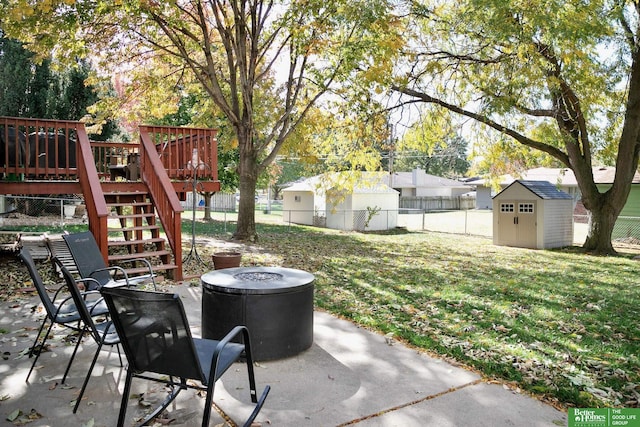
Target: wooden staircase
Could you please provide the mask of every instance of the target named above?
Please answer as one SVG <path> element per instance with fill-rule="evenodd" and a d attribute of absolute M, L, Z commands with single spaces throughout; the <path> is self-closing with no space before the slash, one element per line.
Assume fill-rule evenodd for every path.
<path fill-rule="evenodd" d="M 107 225 L 109 254 L 108 255 L 108 263 L 118 265 L 136 258 L 145 258 L 150 262 L 154 271 L 159 275 L 167 275 L 175 279 L 178 266 L 174 261 L 172 251 L 167 248 L 167 241 L 161 234 L 161 228 L 158 223 L 154 205 L 151 200 L 148 192 L 142 191 L 107 191 L 103 193 L 110 215 Z M 142 264 L 136 265 L 127 262 L 123 264 L 128 274 L 135 275 L 145 273 L 146 269 Z"/>
<path fill-rule="evenodd" d="M 82 122 L 8 117 L 0 117 L 0 194 L 40 195 L 45 194 L 83 194 L 90 231 L 94 236 L 105 261 L 111 264 L 119 264 L 134 258 L 147 258 L 158 274 L 166 275 L 177 281 L 183 280 L 182 262 L 181 211 L 180 200 L 185 198 L 185 184 L 198 170 L 199 190 L 203 192 L 215 192 L 221 190 L 217 175 L 217 149 L 216 130 L 210 129 L 139 125 L 139 142 L 131 143 L 90 141 Z M 46 135 L 47 143 L 42 145 L 28 135 Z M 127 270 L 132 274 L 142 273 L 142 265 Z M 113 159 L 128 159 L 125 163 Z"/>

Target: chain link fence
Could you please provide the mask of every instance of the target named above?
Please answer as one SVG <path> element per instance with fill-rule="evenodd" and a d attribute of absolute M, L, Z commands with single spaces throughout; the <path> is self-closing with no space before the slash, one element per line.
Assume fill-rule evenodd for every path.
<path fill-rule="evenodd" d="M 281 201 L 272 201 L 260 200 L 256 205 L 256 223 L 260 225 L 284 225 L 282 232 L 295 232 L 295 226 L 300 225 L 365 232 L 401 228 L 416 231 L 429 231 L 468 235 L 484 236 L 489 238 L 493 237 L 493 212 L 489 210 L 440 210 L 428 211 L 417 209 L 384 210 L 326 211 L 283 210 Z M 86 211 L 82 197 L 78 195 L 69 195 L 65 197 L 37 197 L 13 195 L 0 196 L 0 230 L 13 230 L 38 226 L 64 227 L 66 225 L 87 223 Z M 234 195 L 224 195 L 225 199 L 215 200 L 211 210 L 211 219 L 224 225 L 224 232 L 232 232 L 237 221 L 237 213 L 232 199 Z M 613 240 L 629 244 L 640 245 L 640 217 L 623 216 L 618 218 L 613 234 Z M 589 219 L 588 215 L 574 215 L 574 243 L 581 245 L 586 239 Z M 189 200 L 184 204 L 183 220 L 190 220 L 192 216 L 191 208 L 193 201 Z M 197 200 L 196 220 L 203 218 L 203 207 Z M 270 233 L 277 229 L 270 228 Z"/>
<path fill-rule="evenodd" d="M 81 224 L 87 222 L 86 211 L 83 198 L 76 195 L 69 195 L 66 197 L 36 197 L 26 196 L 0 195 L 0 227 L 12 228 L 38 226 L 62 226 L 66 224 Z"/>

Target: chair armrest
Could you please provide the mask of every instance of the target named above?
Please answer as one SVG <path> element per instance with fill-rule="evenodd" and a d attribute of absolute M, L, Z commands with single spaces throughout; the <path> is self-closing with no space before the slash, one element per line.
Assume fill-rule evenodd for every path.
<path fill-rule="evenodd" d="M 218 364 L 218 359 L 224 348 L 231 340 L 237 336 L 242 333 L 245 347 L 245 354 L 248 350 L 250 354 L 249 335 L 248 330 L 245 326 L 237 325 L 219 341 L 216 347 L 212 358 L 211 367 L 210 371 L 213 379 L 217 377 L 217 371 L 214 371 Z"/>
<path fill-rule="evenodd" d="M 74 280 L 77 284 L 81 283 L 85 284 L 85 283 L 94 285 L 94 286 L 92 290 L 90 285 L 85 285 L 86 290 L 89 291 L 96 291 L 100 289 L 101 285 L 99 281 L 93 278 L 79 278 Z"/>
<path fill-rule="evenodd" d="M 64 298 L 58 305 L 54 314 L 56 318 L 58 316 L 61 310 L 67 302 L 72 301 L 72 296 L 67 296 L 69 297 Z"/>
<path fill-rule="evenodd" d="M 65 284 L 61 285 L 55 292 L 52 299 L 52 302 L 56 303 L 56 299 L 59 295 L 59 294 L 62 290 L 67 288 L 66 282 Z"/>
<path fill-rule="evenodd" d="M 137 285 L 130 282 L 135 281 L 136 277 L 129 277 L 124 268 L 120 266 L 111 266 L 104 268 L 98 269 L 92 272 L 91 275 L 98 272 L 107 271 L 113 271 L 112 276 L 113 280 L 125 280 L 127 288 L 128 287 Z M 152 281 L 154 290 L 156 290 L 155 274 L 153 272 L 152 266 L 148 260 L 144 258 L 136 258 L 134 259 L 124 260 L 120 263 L 133 263 L 140 262 L 144 264 L 147 268 L 149 272 L 149 277 Z M 116 271 L 122 274 L 123 278 L 117 278 Z"/>
<path fill-rule="evenodd" d="M 122 261 L 122 262 L 133 263 L 140 262 L 144 264 L 147 268 L 149 272 L 148 274 L 150 279 L 151 279 L 153 284 L 154 290 L 157 290 L 156 285 L 155 279 L 156 275 L 153 271 L 152 266 L 148 259 L 144 258 L 134 258 L 136 259 L 131 259 Z M 137 278 L 132 276 L 131 280 L 135 280 Z"/>
<path fill-rule="evenodd" d="M 129 281 L 129 280 L 128 276 L 126 272 L 122 267 L 118 266 L 109 266 L 111 267 L 107 267 L 94 270 L 89 276 L 91 277 L 92 276 L 96 273 L 105 271 L 109 272 L 111 276 L 115 279 L 116 277 L 116 272 L 120 272 L 124 277 L 124 279 L 127 283 L 128 285 Z M 121 279 L 116 279 L 119 280 L 123 280 Z"/>

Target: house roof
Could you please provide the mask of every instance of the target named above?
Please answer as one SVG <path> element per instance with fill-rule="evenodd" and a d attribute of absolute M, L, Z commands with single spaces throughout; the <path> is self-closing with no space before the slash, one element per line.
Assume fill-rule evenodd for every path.
<path fill-rule="evenodd" d="M 284 192 L 289 192 L 293 191 L 300 192 L 314 192 L 321 187 L 321 176 L 320 175 L 297 181 L 282 190 Z"/>
<path fill-rule="evenodd" d="M 411 172 L 397 172 L 390 175 L 385 175 L 384 179 L 386 184 L 391 186 L 394 188 L 416 188 L 420 187 L 425 188 L 439 188 L 444 187 L 469 188 L 470 186 L 463 182 L 434 175 L 428 174 L 419 169 L 417 169 Z"/>
<path fill-rule="evenodd" d="M 349 185 L 346 178 L 342 180 L 340 173 L 335 173 L 319 175 L 300 181 L 294 183 L 281 191 L 286 192 L 305 192 L 322 193 L 329 189 L 343 186 L 348 189 L 354 194 L 364 194 L 377 193 L 381 194 L 388 193 L 397 193 L 397 191 L 388 186 L 385 182 L 383 174 L 375 172 L 362 172 L 359 180 Z"/>
<path fill-rule="evenodd" d="M 526 170 L 519 179 L 511 175 L 504 175 L 500 177 L 500 184 L 505 187 L 518 179 L 525 181 L 545 181 L 565 187 L 577 187 L 577 182 L 574 174 L 572 170 L 567 168 L 541 168 Z M 615 176 L 615 167 L 598 166 L 593 168 L 593 173 L 595 184 L 613 184 Z M 480 179 L 468 182 L 468 184 L 481 186 L 486 184 L 487 180 Z M 640 174 L 636 171 L 632 183 L 635 184 L 640 184 Z"/>
<path fill-rule="evenodd" d="M 567 193 L 558 189 L 556 186 L 545 180 L 538 181 L 528 180 L 516 180 L 495 196 L 494 199 L 514 185 L 520 184 L 540 198 L 545 200 L 554 199 L 572 199 L 572 197 Z"/>

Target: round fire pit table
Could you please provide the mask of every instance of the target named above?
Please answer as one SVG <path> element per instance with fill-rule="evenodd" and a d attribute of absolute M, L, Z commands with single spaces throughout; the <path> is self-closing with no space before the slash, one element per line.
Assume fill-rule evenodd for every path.
<path fill-rule="evenodd" d="M 203 338 L 220 340 L 236 325 L 245 325 L 250 333 L 253 358 L 258 361 L 278 359 L 293 356 L 309 348 L 313 341 L 313 286 L 314 276 L 307 272 L 295 269 L 275 267 L 238 267 L 207 272 L 200 277 L 203 289 L 202 306 L 202 330 Z"/>

